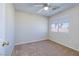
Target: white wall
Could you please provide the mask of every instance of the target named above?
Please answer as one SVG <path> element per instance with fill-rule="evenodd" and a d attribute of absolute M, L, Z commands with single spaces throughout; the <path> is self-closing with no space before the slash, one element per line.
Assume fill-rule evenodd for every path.
<path fill-rule="evenodd" d="M 60 13 L 55 15 L 56 16 L 52 16 L 49 20 L 49 36 L 51 37 L 49 37 L 51 40 L 66 46 L 79 51 L 79 6 L 75 6 L 77 7 L 72 8 Z M 51 32 L 50 27 L 52 23 L 50 23 L 54 21 L 54 20 L 63 18 L 64 17 L 70 20 L 70 26 L 69 31 L 71 32 L 67 33 L 57 33 Z"/>
<path fill-rule="evenodd" d="M 47 23 L 48 23 L 46 18 L 41 16 L 28 13 L 19 11 L 16 11 L 16 44 L 20 44 L 32 42 L 43 40 L 46 38 L 47 34 Z"/>
<path fill-rule="evenodd" d="M 9 41 L 9 46 L 7 48 L 6 46 L 5 55 L 11 55 L 13 47 L 14 47 L 14 43 L 15 35 L 15 10 L 13 4 L 8 3 L 6 4 L 5 5 L 5 22 L 6 20 L 5 27 L 6 27 L 5 30 L 6 34 L 5 32 L 5 40 Z"/>

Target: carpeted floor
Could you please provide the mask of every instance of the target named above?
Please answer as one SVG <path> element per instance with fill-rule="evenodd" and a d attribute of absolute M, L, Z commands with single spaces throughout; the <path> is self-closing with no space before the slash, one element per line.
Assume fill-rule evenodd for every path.
<path fill-rule="evenodd" d="M 42 41 L 31 43 L 19 45 L 15 46 L 14 50 L 13 51 L 12 56 L 79 56 L 79 52 L 73 50 L 58 44 L 49 40 L 45 40 L 43 41 Z"/>

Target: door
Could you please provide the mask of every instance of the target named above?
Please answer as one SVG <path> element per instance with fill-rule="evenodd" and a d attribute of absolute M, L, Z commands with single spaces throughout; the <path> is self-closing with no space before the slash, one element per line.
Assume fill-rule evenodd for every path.
<path fill-rule="evenodd" d="M 0 55 L 11 55 L 14 45 L 14 40 L 15 36 L 14 32 L 15 33 L 14 29 L 15 31 L 14 27 L 15 29 L 14 24 L 15 16 L 14 18 L 15 14 L 15 13 L 14 9 L 13 4 L 9 3 L 0 3 Z"/>

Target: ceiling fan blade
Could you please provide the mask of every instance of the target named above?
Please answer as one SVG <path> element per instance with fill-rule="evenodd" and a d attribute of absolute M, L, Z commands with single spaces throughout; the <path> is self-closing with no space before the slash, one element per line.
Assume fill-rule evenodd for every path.
<path fill-rule="evenodd" d="M 33 3 L 32 5 L 36 7 L 43 7 L 43 3 Z"/>
<path fill-rule="evenodd" d="M 50 4 L 51 3 L 47 3 L 49 7 Z"/>
<path fill-rule="evenodd" d="M 34 5 L 32 6 L 38 7 L 42 7 L 44 5 Z"/>
<path fill-rule="evenodd" d="M 50 4 L 48 3 L 36 3 L 32 5 L 37 6 L 42 6 L 40 7 L 48 6 Z"/>
<path fill-rule="evenodd" d="M 56 6 L 52 8 L 52 10 L 56 10 L 60 8 L 59 6 Z"/>
<path fill-rule="evenodd" d="M 44 8 L 40 9 L 37 13 L 39 13 L 45 9 L 42 9 Z"/>

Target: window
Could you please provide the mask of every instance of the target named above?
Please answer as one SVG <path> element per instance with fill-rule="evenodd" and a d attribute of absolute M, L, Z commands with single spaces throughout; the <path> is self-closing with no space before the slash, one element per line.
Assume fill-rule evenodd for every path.
<path fill-rule="evenodd" d="M 69 32 L 69 21 L 62 21 L 60 22 L 55 22 L 51 24 L 51 31 L 54 32 Z"/>

